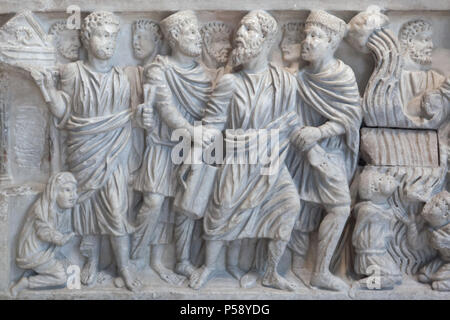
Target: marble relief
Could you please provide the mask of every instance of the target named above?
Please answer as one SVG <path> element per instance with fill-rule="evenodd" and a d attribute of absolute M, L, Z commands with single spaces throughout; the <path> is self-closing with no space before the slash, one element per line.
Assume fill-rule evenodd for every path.
<path fill-rule="evenodd" d="M 9 298 L 33 298 L 38 289 L 56 299 L 69 296 L 107 299 L 122 296 L 145 299 L 167 296 L 167 289 L 185 297 L 239 297 L 246 294 L 269 298 L 275 293 L 283 297 L 349 297 L 380 298 L 377 292 L 390 292 L 392 300 L 423 289 L 447 299 L 450 285 L 448 161 L 450 125 L 450 71 L 433 70 L 433 50 L 437 45 L 433 22 L 418 15 L 395 16 L 375 5 L 349 15 L 312 8 L 295 20 L 291 11 L 281 13 L 258 10 L 214 14 L 184 9 L 164 14 L 147 12 L 117 13 L 100 10 L 83 13 L 79 27 L 68 24 L 64 13 L 57 15 L 27 11 L 18 13 L 0 26 L 0 191 L 2 214 L 0 229 L 9 231 L 0 237 L 0 253 L 8 258 L 0 266 L 0 293 Z M 359 66 L 351 60 L 356 57 L 372 60 L 370 65 Z M 362 82 L 358 68 L 369 71 Z"/>

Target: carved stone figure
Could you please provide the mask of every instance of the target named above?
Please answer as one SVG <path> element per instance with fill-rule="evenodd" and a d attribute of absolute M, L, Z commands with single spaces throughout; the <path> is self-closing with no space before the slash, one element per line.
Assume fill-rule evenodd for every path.
<path fill-rule="evenodd" d="M 228 11 L 229 2 L 185 0 L 180 11 L 179 1 L 91 2 L 88 7 L 65 6 L 64 2 L 24 0 L 15 8 L 6 0 L 0 7 L 0 299 L 185 299 L 234 299 L 238 298 L 285 299 L 447 299 L 450 294 L 449 164 L 450 144 L 450 70 L 447 28 L 450 5 L 441 1 L 383 1 L 383 8 L 373 5 L 360 12 L 362 1 L 339 4 L 331 1 L 297 2 L 294 8 L 269 0 L 254 1 Z M 350 46 L 340 45 L 344 37 Z"/>
<path fill-rule="evenodd" d="M 11 295 L 16 296 L 24 289 L 39 289 L 52 287 L 65 286 L 67 278 L 65 269 L 62 262 L 55 258 L 56 248 L 64 245 L 73 238 L 74 234 L 71 229 L 71 213 L 70 209 L 75 205 L 78 197 L 77 192 L 77 182 L 72 174 L 68 172 L 61 172 L 55 174 L 50 178 L 44 191 L 28 212 L 25 223 L 19 236 L 19 240 L 17 250 L 16 262 L 19 267 L 26 270 L 33 270 L 37 274 L 29 277 L 24 276 L 15 284 L 11 288 Z"/>
<path fill-rule="evenodd" d="M 277 267 L 284 252 L 299 209 L 299 202 L 295 187 L 284 163 L 289 140 L 289 136 L 296 119 L 294 110 L 296 95 L 296 80 L 286 71 L 268 63 L 268 57 L 276 35 L 277 21 L 265 11 L 257 10 L 249 13 L 242 19 L 235 35 L 234 46 L 231 56 L 233 66 L 242 66 L 242 71 L 223 76 L 216 87 L 208 104 L 203 121 L 209 128 L 203 136 L 206 142 L 214 136 L 211 128 L 222 130 L 226 129 L 225 141 L 243 141 L 257 130 L 279 130 L 280 147 L 276 152 L 276 158 L 271 162 L 273 171 L 269 174 L 261 173 L 261 164 L 234 163 L 234 152 L 228 153 L 219 169 L 210 202 L 204 216 L 204 228 L 206 243 L 206 256 L 204 265 L 195 271 L 190 278 L 190 286 L 195 289 L 201 288 L 207 281 L 213 271 L 220 250 L 225 243 L 246 238 L 268 239 L 267 268 L 262 280 L 262 285 L 287 290 L 293 290 L 294 286 L 278 274 Z M 256 141 L 250 140 L 249 146 L 255 145 Z M 247 152 L 252 153 L 250 149 L 243 149 Z"/>
<path fill-rule="evenodd" d="M 75 29 L 67 29 L 67 22 L 64 20 L 55 22 L 50 28 L 49 32 L 54 38 L 55 46 L 61 58 L 63 58 L 58 61 L 64 60 L 67 62 L 75 61 L 79 59 L 79 53 L 81 46 L 79 35 L 79 30 Z"/>
<path fill-rule="evenodd" d="M 431 65 L 431 55 L 433 46 L 431 38 L 432 29 L 429 23 L 420 19 L 408 22 L 401 27 L 398 40 L 386 26 L 389 22 L 388 17 L 381 13 L 380 8 L 372 6 L 366 10 L 353 17 L 349 24 L 348 42 L 356 49 L 362 52 L 372 52 L 376 63 L 375 68 L 367 85 L 363 100 L 364 120 L 367 126 L 386 126 L 410 128 L 437 128 L 448 115 L 449 95 L 449 84 L 444 77 L 435 71 L 428 69 Z M 429 100 L 433 98 L 433 103 Z"/>
<path fill-rule="evenodd" d="M 418 278 L 420 282 L 430 283 L 434 290 L 443 291 L 450 291 L 450 198 L 450 193 L 446 191 L 442 191 L 427 202 L 422 211 L 421 215 L 426 222 L 426 226 L 422 230 L 418 230 L 415 217 L 411 215 L 404 215 L 403 219 L 406 224 L 408 229 L 407 233 L 408 239 L 412 246 L 416 247 L 420 247 L 429 241 L 432 247 L 438 252 L 437 256 L 420 270 Z"/>
<path fill-rule="evenodd" d="M 141 61 L 141 65 L 135 66 L 130 66 L 125 68 L 125 72 L 129 78 L 131 91 L 131 107 L 135 110 L 144 102 L 143 89 L 143 71 L 145 66 L 151 63 L 158 53 L 161 47 L 163 36 L 159 24 L 151 20 L 145 19 L 140 19 L 133 22 L 132 27 L 132 44 L 134 57 Z M 145 141 L 144 140 L 143 124 L 139 123 L 140 126 L 133 128 L 132 145 L 132 149 L 130 153 L 129 168 L 131 176 L 130 183 L 132 185 L 141 164 Z M 141 118 L 136 117 L 137 123 Z"/>
<path fill-rule="evenodd" d="M 61 90 L 56 89 L 48 73 L 43 73 L 42 79 L 37 79 L 39 87 L 43 84 L 50 98 L 49 109 L 58 120 L 58 126 L 68 131 L 67 145 L 68 153 L 68 168 L 78 180 L 80 197 L 79 203 L 74 209 L 74 230 L 83 237 L 80 250 L 87 259 L 80 278 L 84 284 L 91 284 L 95 282 L 98 271 L 100 248 L 99 235 L 109 236 L 119 272 L 129 290 L 137 290 L 141 284 L 132 274 L 129 267 L 129 244 L 128 235 L 134 230 L 127 220 L 128 199 L 127 188 L 128 172 L 127 163 L 131 131 L 130 84 L 122 69 L 111 66 L 111 59 L 114 53 L 119 26 L 119 19 L 110 12 L 98 11 L 90 14 L 84 19 L 81 30 L 81 38 L 88 55 L 87 62 L 79 61 L 65 65 L 60 74 Z"/>
<path fill-rule="evenodd" d="M 283 25 L 282 32 L 283 30 L 283 35 L 280 47 L 282 54 L 283 61 L 287 64 L 287 70 L 293 74 L 296 74 L 300 68 L 303 61 L 301 59 L 301 44 L 304 38 L 304 23 L 298 22 L 290 22 Z"/>
<path fill-rule="evenodd" d="M 349 32 L 347 40 L 359 51 L 371 52 L 375 61 L 375 67 L 367 85 L 363 99 L 363 111 L 364 121 L 367 126 L 378 128 L 362 128 L 361 133 L 361 157 L 378 172 L 388 171 L 399 180 L 400 186 L 393 199 L 396 206 L 409 215 L 419 215 L 422 204 L 428 198 L 424 195 L 429 195 L 442 189 L 447 170 L 448 136 L 448 85 L 444 82 L 438 89 L 432 90 L 444 77 L 429 69 L 432 45 L 430 39 L 431 26 L 427 22 L 414 20 L 402 26 L 398 40 L 387 27 L 389 20 L 378 7 L 372 6 L 351 19 L 349 23 Z M 407 240 L 405 223 L 400 215 L 393 224 L 394 237 L 388 248 L 389 253 L 404 273 L 414 273 L 433 256 L 433 249 L 425 243 L 419 247 L 411 246 Z M 429 129 L 435 130 L 406 130 L 414 128 Z M 423 222 L 418 218 L 416 222 L 419 227 Z"/>
<path fill-rule="evenodd" d="M 144 101 L 144 94 L 143 89 L 144 79 L 143 75 L 144 67 L 152 63 L 161 48 L 163 37 L 159 24 L 151 20 L 145 19 L 140 19 L 133 22 L 132 27 L 132 44 L 134 57 L 141 61 L 141 65 L 128 67 L 124 69 L 129 79 L 131 87 L 131 105 L 135 112 L 143 112 L 138 108 Z M 134 196 L 130 199 L 130 210 L 134 210 L 136 201 L 140 198 L 135 199 L 133 192 L 135 180 L 139 173 L 145 148 L 145 136 L 150 134 L 144 131 L 145 126 L 142 122 L 140 117 L 136 117 L 138 126 L 133 128 L 132 145 L 132 149 L 130 153 L 129 166 L 131 177 L 129 181 L 130 189 L 130 196 Z M 163 254 L 164 244 L 172 243 L 173 218 L 166 221 L 168 213 L 160 215 L 164 218 L 157 222 L 161 225 L 156 229 L 161 233 L 153 237 L 153 246 L 151 261 L 153 267 L 156 271 L 160 270 L 162 256 Z M 141 262 L 148 263 L 148 256 L 146 253 Z M 138 215 L 136 222 L 139 226 L 142 215 Z M 170 232 L 164 231 L 169 229 Z"/>
<path fill-rule="evenodd" d="M 333 290 L 342 290 L 348 287 L 345 282 L 330 273 L 330 262 L 350 213 L 351 200 L 349 186 L 356 168 L 359 148 L 359 129 L 362 118 L 358 88 L 354 74 L 350 67 L 334 57 L 334 53 L 346 33 L 346 25 L 344 21 L 323 11 L 313 11 L 307 18 L 305 28 L 305 38 L 302 44 L 302 59 L 310 63 L 297 74 L 299 84 L 300 102 L 297 109 L 303 127 L 294 133 L 292 140 L 298 150 L 292 152 L 287 161 L 290 172 L 297 186 L 302 205 L 299 221 L 292 235 L 290 246 L 294 253 L 293 270 L 301 268 L 309 246 L 309 233 L 320 225 L 318 245 L 315 265 L 310 285 Z M 326 215 L 321 219 L 323 209 Z"/>
<path fill-rule="evenodd" d="M 450 95 L 450 82 L 437 72 L 429 69 L 432 61 L 432 51 L 433 47 L 432 38 L 432 28 L 430 23 L 419 18 L 418 20 L 410 21 L 403 25 L 399 32 L 399 41 L 405 60 L 405 71 L 401 74 L 400 88 L 401 98 L 406 112 L 412 117 L 430 119 L 437 115 L 442 119 L 441 113 L 436 114 L 436 110 L 432 109 L 438 107 L 429 101 L 429 103 L 422 104 L 420 99 L 425 92 L 440 88 L 448 102 Z M 432 99 L 428 95 L 428 99 Z"/>
<path fill-rule="evenodd" d="M 215 84 L 223 74 L 229 72 L 226 67 L 231 49 L 231 39 L 232 31 L 230 27 L 224 23 L 219 21 L 205 23 L 200 30 L 202 37 L 203 44 L 202 49 L 202 60 L 205 65 L 212 74 L 211 76 L 214 80 Z"/>
<path fill-rule="evenodd" d="M 137 229 L 133 236 L 132 258 L 136 259 L 142 256 L 145 249 L 149 244 L 152 236 L 156 233 L 161 233 L 161 237 L 171 238 L 170 225 L 158 226 L 157 222 L 161 214 L 164 201 L 172 202 L 178 183 L 178 174 L 179 166 L 172 161 L 172 147 L 178 143 L 171 140 L 171 133 L 177 129 L 185 129 L 193 137 L 194 122 L 201 119 L 212 88 L 212 81 L 205 69 L 196 59 L 201 53 L 201 38 L 197 19 L 193 11 L 180 11 L 162 20 L 160 24 L 172 51 L 171 56 L 157 56 L 154 62 L 146 67 L 144 91 L 145 99 L 144 120 L 154 117 L 154 128 L 147 138 L 147 145 L 141 170 L 135 182 L 136 189 L 144 192 L 144 203 L 137 217 L 138 223 Z M 175 219 L 176 273 L 189 277 L 194 269 L 190 261 L 190 254 L 192 235 L 195 220 L 177 211 Z M 156 270 L 162 278 L 171 283 L 180 284 L 184 278 L 175 274 L 161 263 Z"/>
<path fill-rule="evenodd" d="M 361 288 L 378 289 L 393 289 L 395 284 L 400 284 L 402 280 L 402 275 L 399 268 L 387 251 L 387 242 L 391 236 L 391 225 L 395 219 L 395 214 L 392 204 L 388 201 L 398 186 L 398 182 L 390 175 L 381 173 L 374 170 L 366 170 L 359 177 L 358 189 L 360 201 L 354 208 L 354 214 L 356 218 L 356 222 L 353 231 L 352 242 L 355 249 L 355 272 L 363 278 L 358 281 Z M 372 283 L 371 275 L 377 275 L 377 283 Z"/>

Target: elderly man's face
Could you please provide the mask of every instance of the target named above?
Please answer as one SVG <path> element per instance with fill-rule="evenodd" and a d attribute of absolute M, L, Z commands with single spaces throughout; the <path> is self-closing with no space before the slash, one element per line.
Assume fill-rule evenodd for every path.
<path fill-rule="evenodd" d="M 182 28 L 179 33 L 177 41 L 179 50 L 184 54 L 191 57 L 198 57 L 201 53 L 202 45 L 202 41 L 197 21 L 192 21 Z"/>
<path fill-rule="evenodd" d="M 229 34 L 218 32 L 211 34 L 211 42 L 210 40 L 208 51 L 218 63 L 223 64 L 227 62 L 231 47 L 230 37 Z"/>
<path fill-rule="evenodd" d="M 58 50 L 61 55 L 67 59 L 73 61 L 78 60 L 79 56 L 79 52 L 81 45 L 80 39 L 79 38 L 79 34 L 77 30 L 68 30 L 68 29 L 60 32 L 58 36 L 59 37 L 58 46 Z"/>
<path fill-rule="evenodd" d="M 409 54 L 412 60 L 417 63 L 422 65 L 426 65 L 431 64 L 432 60 L 432 52 L 433 48 L 432 35 L 432 31 L 425 31 L 417 34 L 409 39 Z"/>
<path fill-rule="evenodd" d="M 298 61 L 300 60 L 301 50 L 301 40 L 299 40 L 299 36 L 298 36 L 296 31 L 285 31 L 280 46 L 282 52 L 283 58 L 284 61 L 289 63 Z"/>
<path fill-rule="evenodd" d="M 156 48 L 153 36 L 149 31 L 142 29 L 136 29 L 133 33 L 133 48 L 135 57 L 139 59 L 145 59 L 153 54 Z"/>
<path fill-rule="evenodd" d="M 316 25 L 307 25 L 305 29 L 305 38 L 302 43 L 301 54 L 302 59 L 309 62 L 316 61 L 320 61 L 326 57 L 333 50 L 331 44 L 329 37 L 326 31 L 322 28 Z"/>
<path fill-rule="evenodd" d="M 260 24 L 255 16 L 245 16 L 241 21 L 240 27 L 237 30 L 234 42 L 235 47 L 232 52 L 231 56 L 234 67 L 241 64 L 247 62 L 258 55 L 261 51 L 263 46 L 264 41 L 264 37 L 261 28 Z"/>
<path fill-rule="evenodd" d="M 119 27 L 115 25 L 108 24 L 102 25 L 95 28 L 93 30 L 89 40 L 90 50 L 93 55 L 99 59 L 103 60 L 107 60 L 112 58 L 115 50 L 117 37 L 119 31 Z"/>

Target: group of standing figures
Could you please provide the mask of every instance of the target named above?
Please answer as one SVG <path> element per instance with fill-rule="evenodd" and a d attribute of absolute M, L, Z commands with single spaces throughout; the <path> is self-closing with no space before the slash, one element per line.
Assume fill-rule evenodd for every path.
<path fill-rule="evenodd" d="M 263 286 L 294 291 L 295 285 L 279 274 L 278 265 L 288 247 L 292 254 L 292 271 L 300 277 L 309 249 L 311 232 L 317 231 L 318 237 L 310 286 L 331 290 L 346 290 L 350 285 L 329 270 L 352 209 L 357 215 L 352 237 L 356 253 L 354 269 L 363 288 L 372 264 L 380 267 L 382 279 L 379 288 L 388 289 L 401 282 L 401 274 L 386 251 L 386 215 L 400 215 L 411 228 L 410 239 L 421 237 L 408 215 L 389 205 L 387 200 L 398 186 L 398 181 L 385 174 L 366 174 L 358 187 L 361 202 L 355 207 L 350 187 L 359 161 L 360 128 L 365 116 L 357 83 L 352 69 L 333 55 L 347 33 L 353 46 L 362 52 L 381 39 L 388 18 L 372 8 L 355 16 L 349 24 L 325 11 L 312 11 L 304 23 L 288 23 L 283 27 L 282 54 L 289 67 L 283 68 L 268 62 L 279 30 L 277 22 L 268 12 L 257 10 L 244 15 L 233 36 L 228 25 L 213 21 L 200 27 L 194 11 L 182 11 L 172 14 L 158 23 L 142 19 L 133 24 L 133 50 L 143 66 L 120 68 L 111 65 L 120 26 L 118 17 L 108 11 L 93 12 L 84 19 L 79 36 L 87 55 L 86 59 L 61 65 L 58 84 L 46 70 L 34 76 L 48 103 L 57 127 L 67 133 L 65 140 L 67 171 L 52 175 L 45 191 L 30 210 L 20 236 L 16 262 L 20 268 L 35 270 L 35 275 L 21 278 L 11 289 L 14 296 L 26 288 L 40 288 L 64 285 L 67 277 L 62 263 L 55 258 L 55 249 L 71 240 L 74 235 L 81 236 L 80 251 L 86 260 L 81 272 L 81 282 L 87 286 L 96 283 L 101 253 L 100 236 L 108 236 L 119 276 L 114 283 L 136 292 L 143 286 L 138 271 L 149 264 L 164 281 L 179 286 L 187 280 L 192 289 L 201 289 L 213 275 L 221 249 L 225 246 L 227 271 L 245 287 L 252 286 L 259 277 Z M 232 141 L 248 141 L 241 146 L 248 158 L 264 132 L 277 130 L 278 144 L 269 163 L 235 162 L 234 152 L 224 154 L 223 159 L 212 165 L 177 163 L 173 160 L 174 150 L 179 143 L 172 133 L 183 131 L 193 138 L 200 123 L 202 127 L 201 144 L 204 149 Z M 449 290 L 449 196 L 444 190 L 433 199 L 435 205 L 425 206 L 423 214 L 433 227 L 433 245 L 439 253 L 432 275 L 421 274 L 422 280 L 433 281 L 433 288 Z M 436 73 L 440 82 L 418 108 L 417 114 L 444 122 L 448 112 L 449 80 Z M 193 203 L 206 202 L 205 210 L 196 216 L 172 204 L 179 193 Z M 241 270 L 238 261 L 243 245 L 254 247 L 251 270 Z M 64 43 L 68 36 L 57 43 L 60 53 L 69 60 L 77 59 L 78 45 Z M 411 63 L 426 64 L 431 52 L 424 37 L 422 50 L 414 52 Z M 419 23 L 404 32 L 407 45 L 429 30 Z M 175 265 L 173 270 L 163 263 L 163 255 L 168 244 L 175 244 Z M 134 206 L 133 189 L 143 194 L 135 221 L 130 221 L 128 213 Z M 170 56 L 157 55 L 164 37 L 170 48 Z M 191 257 L 193 240 L 203 242 L 195 257 Z M 197 184 L 188 182 L 201 174 L 213 177 Z M 139 130 L 145 130 L 145 148 L 139 149 Z M 56 36 L 65 30 L 62 26 L 50 29 Z M 417 93 L 400 98 L 411 100 Z M 263 173 L 268 165 L 271 174 Z"/>

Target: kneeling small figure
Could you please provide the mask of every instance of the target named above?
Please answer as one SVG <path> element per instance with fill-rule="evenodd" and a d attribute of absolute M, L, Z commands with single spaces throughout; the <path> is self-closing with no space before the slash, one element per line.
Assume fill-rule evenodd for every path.
<path fill-rule="evenodd" d="M 32 206 L 28 213 L 22 230 L 19 237 L 18 244 L 16 262 L 18 267 L 27 270 L 32 270 L 37 274 L 29 277 L 24 276 L 15 284 L 11 288 L 11 295 L 15 297 L 24 289 L 38 289 L 54 287 L 65 287 L 67 279 L 66 271 L 61 261 L 56 260 L 55 255 L 57 248 L 62 246 L 72 239 L 74 234 L 70 229 L 70 224 L 71 208 L 75 205 L 78 198 L 77 191 L 77 181 L 71 173 L 67 172 L 61 172 L 53 175 L 50 179 L 44 191 Z"/>

